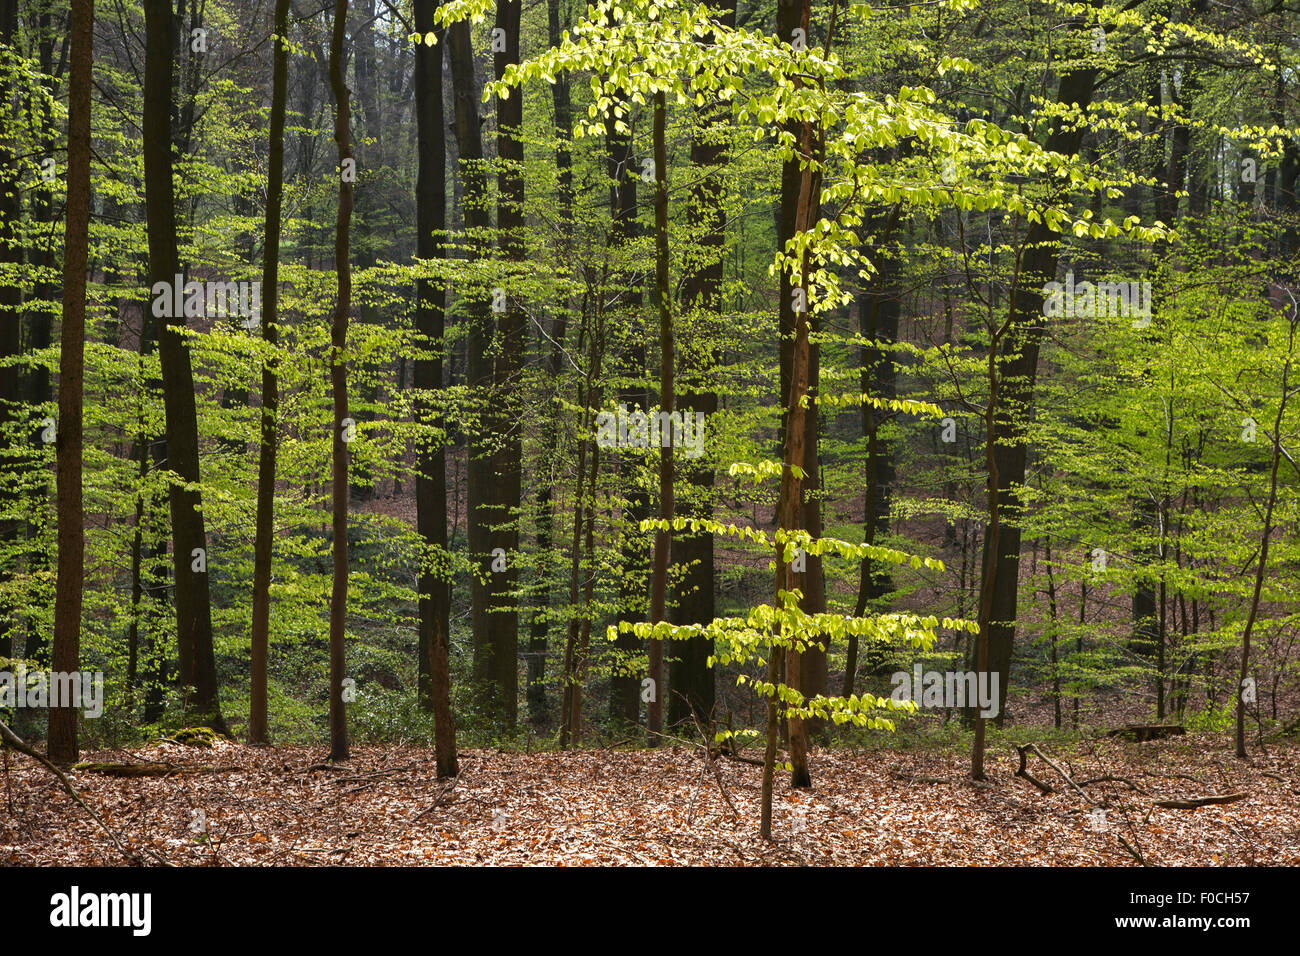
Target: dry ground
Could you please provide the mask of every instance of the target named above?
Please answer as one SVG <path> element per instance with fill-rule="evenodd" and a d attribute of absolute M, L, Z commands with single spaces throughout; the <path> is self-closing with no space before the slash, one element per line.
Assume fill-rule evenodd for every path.
<path fill-rule="evenodd" d="M 431 752 L 410 748 L 357 747 L 347 766 L 323 768 L 320 751 L 304 748 L 259 749 L 224 741 L 207 750 L 168 743 L 138 751 L 86 753 L 87 761 L 163 761 L 184 768 L 217 768 L 161 778 L 119 779 L 78 771 L 71 776 L 81 794 L 134 849 L 148 848 L 173 863 L 187 865 L 663 864 L 1010 865 L 1136 865 L 1135 852 L 1151 865 L 1300 865 L 1300 746 L 1275 746 L 1246 762 L 1235 760 L 1225 734 L 1139 744 L 1106 739 L 1082 743 L 1071 753 L 1048 752 L 1104 808 L 1092 808 L 1051 769 L 1034 757 L 1029 772 L 1057 790 L 1048 796 L 1014 774 L 1019 760 L 1008 746 L 990 754 L 987 785 L 964 780 L 965 756 L 946 751 L 816 751 L 812 792 L 790 792 L 784 773 L 778 777 L 773 845 L 758 840 L 760 768 L 727 760 L 717 762 L 734 813 L 698 750 L 548 752 L 529 754 L 472 751 L 462 754 L 462 774 L 450 790 L 434 779 Z M 10 769 L 0 788 L 0 865 L 114 865 L 126 862 L 92 821 L 36 762 L 9 752 Z M 1153 809 L 1152 800 L 1247 792 L 1246 800 L 1191 810 Z M 1098 776 L 1125 778 L 1085 784 Z"/>

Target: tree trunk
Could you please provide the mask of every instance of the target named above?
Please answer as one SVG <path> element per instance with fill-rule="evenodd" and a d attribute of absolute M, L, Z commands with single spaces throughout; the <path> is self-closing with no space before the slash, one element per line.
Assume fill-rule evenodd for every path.
<path fill-rule="evenodd" d="M 505 555 L 506 570 L 491 572 L 488 589 L 490 596 L 493 670 L 502 716 L 508 728 L 517 722 L 518 618 L 516 590 L 518 582 L 519 515 L 522 493 L 522 456 L 521 423 L 526 412 L 520 394 L 526 322 L 520 297 L 507 295 L 499 326 L 500 351 L 496 361 L 492 409 L 498 448 L 493 457 L 493 497 L 491 542 L 493 553 Z M 523 200 L 522 91 L 515 91 L 507 98 L 497 100 L 498 147 L 498 239 L 503 260 L 520 263 L 525 261 Z M 497 27 L 503 31 L 503 49 L 494 54 L 495 75 L 500 80 L 509 65 L 519 63 L 520 0 L 497 0 Z"/>
<path fill-rule="evenodd" d="M 997 494 L 1000 524 L 998 540 L 990 542 L 991 535 L 985 536 L 985 553 L 993 557 L 994 567 L 982 576 L 980 601 L 989 603 L 987 635 L 988 666 L 999 674 L 998 724 L 1003 722 L 1017 615 L 1021 537 L 1018 487 L 1024 484 L 1027 466 L 1026 417 L 1032 410 L 1040 345 L 1044 333 L 1043 286 L 1055 276 L 1059 254 L 1059 237 L 1040 222 L 1030 227 L 1023 247 L 1026 251 L 1009 304 L 1009 334 L 1005 336 L 997 371 L 1004 400 L 1003 408 L 991 423 L 987 441 L 992 444 L 998 477 Z M 1085 110 L 1093 97 L 1097 70 L 1088 67 L 1063 75 L 1057 100 Z M 1076 155 L 1087 127 L 1056 123 L 1044 148 L 1065 155 Z"/>
<path fill-rule="evenodd" d="M 276 0 L 271 112 L 270 117 L 267 190 L 262 286 L 263 296 L 261 321 L 263 338 L 270 352 L 262 368 L 262 398 L 253 577 L 249 743 L 269 745 L 268 707 L 269 595 L 273 556 L 274 510 L 277 446 L 278 386 L 277 359 L 273 356 L 278 342 L 278 276 L 283 186 L 284 133 L 287 90 L 288 30 L 289 0 Z"/>
<path fill-rule="evenodd" d="M 530 626 L 526 696 L 530 722 L 540 725 L 548 719 L 545 676 L 551 601 L 549 566 L 554 533 L 553 472 L 547 470 L 539 486 L 537 502 L 537 552 L 539 556 L 537 599 L 542 606 L 533 615 Z M 572 119 L 568 73 L 562 71 L 551 88 L 557 138 L 556 162 L 561 240 L 561 261 L 568 262 L 571 258 L 573 219 L 573 183 L 571 147 Z M 558 388 L 563 369 L 563 350 L 567 332 L 570 301 L 566 296 L 558 305 L 552 329 L 549 368 L 552 383 Z M 542 447 L 547 462 L 555 462 L 558 445 L 560 409 L 558 391 L 549 405 L 543 426 Z M 562 37 L 558 0 L 548 0 L 548 44 L 558 48 Z"/>
<path fill-rule="evenodd" d="M 172 152 L 172 78 L 174 66 L 174 25 L 169 0 L 145 0 L 146 54 L 142 130 L 150 278 L 154 293 L 153 313 L 164 320 L 159 329 L 159 349 L 167 429 L 169 467 L 181 479 L 170 487 L 178 651 L 181 684 L 195 690 L 188 708 L 193 722 L 226 734 L 226 727 L 220 711 L 212 633 L 207 544 L 199 479 L 199 454 L 194 380 L 189 352 L 182 335 L 186 317 L 167 305 L 182 278 L 177 249 Z"/>
<path fill-rule="evenodd" d="M 92 51 L 93 41 L 93 0 L 72 0 L 69 27 L 71 50 L 68 131 L 67 190 L 58 419 L 56 438 L 56 469 L 58 524 L 57 539 L 58 554 L 52 670 L 59 673 L 79 670 L 79 644 L 84 576 L 82 469 L 84 346 L 90 193 Z M 77 711 L 74 706 L 50 707 L 47 752 L 51 762 L 70 764 L 78 759 Z"/>
<path fill-rule="evenodd" d="M 330 610 L 329 654 L 330 658 L 330 759 L 335 762 L 349 759 L 349 746 L 344 705 L 345 635 L 348 585 L 348 516 L 349 496 L 347 443 L 354 427 L 348 417 L 347 372 L 347 331 L 351 300 L 350 225 L 353 202 L 352 177 L 342 172 L 353 158 L 350 133 L 349 90 L 345 83 L 343 59 L 347 9 L 347 0 L 336 0 L 329 58 L 330 82 L 336 105 L 334 134 L 339 160 L 339 196 L 334 253 L 334 264 L 337 280 L 337 297 L 331 332 L 331 383 L 333 394 L 334 422 L 332 447 L 333 577 Z"/>
<path fill-rule="evenodd" d="M 450 595 L 450 566 L 448 555 L 445 439 L 439 437 L 436 449 L 430 442 L 420 442 L 416 484 L 417 525 L 426 550 L 420 573 L 419 638 L 420 670 L 428 675 L 420 691 L 420 702 L 433 710 L 435 725 L 435 754 L 439 780 L 458 774 L 455 728 L 450 702 L 449 645 Z M 417 256 L 422 259 L 442 258 L 442 234 L 446 228 L 446 157 L 442 91 L 443 30 L 435 30 L 433 16 L 439 0 L 414 0 L 415 31 L 422 36 L 435 31 L 438 41 L 433 47 L 419 42 L 415 55 L 415 86 L 419 168 L 417 184 Z M 420 420 L 440 425 L 442 416 L 429 399 L 431 392 L 442 388 L 445 321 L 445 282 L 421 279 L 417 286 L 416 330 L 429 357 L 415 359 L 414 381 Z"/>
<path fill-rule="evenodd" d="M 494 502 L 491 452 L 484 425 L 495 420 L 490 412 L 493 369 L 490 356 L 492 333 L 490 294 L 472 294 L 467 310 L 469 319 L 467 382 L 481 421 L 468 431 L 467 522 L 469 559 L 471 566 L 471 623 L 473 638 L 473 673 L 480 704 L 491 710 L 501 705 L 494 648 L 490 581 L 492 536 L 489 530 Z M 478 258 L 486 240 L 484 233 L 491 225 L 485 204 L 486 180 L 482 164 L 483 150 L 478 108 L 479 96 L 468 20 L 454 22 L 446 31 L 453 86 L 454 122 L 463 188 L 463 216 L 468 235 L 464 241 L 471 258 Z"/>
<path fill-rule="evenodd" d="M 675 360 L 669 264 L 667 166 L 665 134 L 666 109 L 664 92 L 658 90 L 654 96 L 653 133 L 655 193 L 654 205 L 655 229 L 656 291 L 660 330 L 660 411 L 659 520 L 671 524 L 673 513 L 674 451 L 671 430 L 665 447 L 663 432 L 674 410 L 674 370 Z M 649 642 L 649 676 L 655 693 L 649 702 L 647 722 L 650 746 L 657 746 L 663 727 L 664 653 L 663 640 L 652 638 Z M 650 623 L 665 621 L 668 560 L 672 537 L 670 528 L 659 528 L 655 533 L 651 597 Z"/>
<path fill-rule="evenodd" d="M 697 179 L 690 196 L 690 220 L 705 226 L 699 260 L 683 277 L 682 303 L 694 315 L 686 330 L 691 346 L 682 350 L 682 418 L 703 412 L 706 421 L 717 411 L 718 399 L 709 382 L 718 361 L 716 342 L 720 333 L 718 316 L 722 308 L 723 254 L 726 222 L 720 181 L 727 160 L 727 146 L 717 136 L 727 128 L 715 107 L 699 110 L 689 157 Z M 714 535 L 685 531 L 674 536 L 672 558 L 678 582 L 674 598 L 673 621 L 678 624 L 707 624 L 715 618 Z M 691 723 L 693 712 L 707 725 L 716 701 L 713 669 L 707 665 L 714 643 L 705 636 L 677 642 L 669 670 L 670 697 L 668 709 L 668 724 Z M 681 470 L 687 492 L 683 501 L 674 504 L 685 517 L 708 519 L 713 515 L 714 470 L 707 464 L 692 464 L 688 458 Z M 734 26 L 736 0 L 725 0 L 720 11 L 723 25 Z M 702 44 L 714 42 L 711 35 L 701 39 Z"/>
<path fill-rule="evenodd" d="M 0 281 L 0 359 L 4 360 L 0 368 L 0 443 L 3 459 L 17 468 L 24 457 L 19 423 L 25 416 L 17 360 L 21 350 L 22 288 L 17 269 L 24 259 L 19 227 L 22 209 L 14 147 L 7 134 L 0 130 L 0 261 L 6 269 Z M 7 56 L 17 54 L 17 0 L 0 0 L 0 47 Z M 0 571 L 0 579 L 10 581 L 14 570 L 10 563 L 18 557 L 12 553 L 12 544 L 18 539 L 21 523 L 16 517 L 0 521 L 0 540 L 6 553 Z M 0 606 L 0 658 L 12 658 L 14 625 L 13 608 L 7 604 Z M 16 488 L 4 487 L 0 492 L 6 510 L 12 514 L 22 513 Z M 8 77 L 0 81 L 0 102 L 11 103 L 14 92 Z"/>

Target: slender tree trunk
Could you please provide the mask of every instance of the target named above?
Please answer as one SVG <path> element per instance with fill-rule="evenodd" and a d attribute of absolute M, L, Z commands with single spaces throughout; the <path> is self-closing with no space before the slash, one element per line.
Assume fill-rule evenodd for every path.
<path fill-rule="evenodd" d="M 637 479 L 638 464 L 632 458 L 636 453 L 623 452 L 617 457 L 620 486 L 626 490 L 621 551 L 622 571 L 618 595 L 621 608 L 636 621 L 643 617 L 648 569 L 640 523 L 650 516 L 650 500 Z M 636 167 L 633 138 L 618 130 L 613 115 L 607 115 L 605 119 L 610 196 L 611 238 L 615 248 L 624 249 L 638 234 L 637 218 L 639 171 Z M 632 410 L 646 411 L 649 399 L 645 383 L 645 338 L 641 290 L 624 252 L 616 275 L 618 285 L 625 290 L 627 340 L 617 354 L 617 375 L 624 383 L 618 391 L 618 402 Z M 635 674 L 625 673 L 611 678 L 610 718 L 635 726 L 640 716 L 640 683 Z M 642 646 L 637 636 L 621 633 L 614 646 L 625 655 L 637 654 Z M 626 120 L 631 110 L 631 102 L 625 96 L 621 100 Z M 656 698 L 666 689 L 655 684 L 653 691 Z"/>
<path fill-rule="evenodd" d="M 331 333 L 331 383 L 333 394 L 334 422 L 332 447 L 333 577 L 330 610 L 330 760 L 340 761 L 349 759 L 349 745 L 344 704 L 345 636 L 348 584 L 348 517 L 349 495 L 347 442 L 353 425 L 348 417 L 347 370 L 347 331 L 351 300 L 350 224 L 353 205 L 352 177 L 343 173 L 353 156 L 350 133 L 350 93 L 344 77 L 344 47 L 347 11 L 347 0 L 336 0 L 329 58 L 330 82 L 336 105 L 334 134 L 339 160 L 339 197 L 334 254 L 334 263 L 337 280 L 337 297 Z"/>
<path fill-rule="evenodd" d="M 1248 756 L 1245 746 L 1245 702 L 1252 636 L 1261 601 L 1262 589 L 1266 573 L 1273 526 L 1273 515 L 1277 499 L 1279 466 L 1282 453 L 1281 448 L 1282 426 L 1289 397 L 1289 377 L 1297 327 L 1300 322 L 1300 315 L 1292 314 L 1287 357 L 1282 374 L 1279 406 L 1272 435 L 1273 446 L 1271 460 L 1269 494 L 1265 512 L 1261 543 L 1249 612 L 1243 633 L 1241 661 L 1237 691 L 1236 724 L 1236 756 L 1243 759 Z"/>
<path fill-rule="evenodd" d="M 547 718 L 547 699 L 544 681 L 548 642 L 551 598 L 549 566 L 554 532 L 553 471 L 547 471 L 538 489 L 536 542 L 539 559 L 537 599 L 543 607 L 534 612 L 530 625 L 526 695 L 530 722 L 541 725 Z M 551 87 L 557 138 L 556 162 L 561 240 L 561 262 L 571 260 L 573 220 L 573 181 L 571 147 L 572 121 L 568 72 L 562 72 Z M 552 382 L 558 390 L 563 368 L 563 352 L 571 304 L 567 295 L 558 305 L 552 329 L 549 368 Z M 560 410 L 557 392 L 548 408 L 543 427 L 542 448 L 548 462 L 555 462 L 559 438 Z M 558 48 L 562 37 L 558 0 L 548 0 L 548 44 Z"/>
<path fill-rule="evenodd" d="M 276 0 L 272 87 L 262 283 L 263 296 L 261 325 L 268 352 L 262 371 L 262 401 L 253 577 L 249 743 L 260 745 L 269 744 L 267 681 L 268 673 L 270 586 L 273 552 L 278 403 L 278 373 L 275 353 L 278 343 L 278 275 L 283 186 L 284 142 L 287 82 L 289 0 Z"/>
<path fill-rule="evenodd" d="M 471 566 L 471 625 L 473 637 L 473 673 L 481 704 L 493 710 L 502 704 L 498 681 L 499 663 L 494 652 L 491 576 L 492 521 L 495 483 L 486 425 L 495 421 L 491 413 L 493 368 L 490 355 L 493 334 L 490 305 L 494 296 L 475 293 L 468 304 L 469 319 L 467 381 L 480 419 L 468 430 L 467 521 L 469 559 Z M 448 52 L 453 84 L 454 123 L 463 187 L 463 213 L 470 258 L 478 258 L 488 239 L 484 234 L 490 226 L 486 204 L 486 179 L 482 164 L 483 149 L 478 108 L 479 96 L 468 20 L 454 22 L 447 30 Z"/>
<path fill-rule="evenodd" d="M 671 524 L 673 516 L 674 450 L 669 422 L 674 409 L 674 369 L 675 361 L 669 265 L 667 172 L 665 130 L 666 107 L 664 93 L 659 91 L 654 96 L 653 137 L 655 192 L 654 206 L 655 228 L 656 290 L 660 330 L 660 411 L 659 520 Z M 651 623 L 659 623 L 666 619 L 667 569 L 672 536 L 669 529 L 661 528 L 655 533 L 651 595 Z M 656 692 L 649 703 L 648 716 L 649 744 L 656 747 L 663 729 L 664 649 L 662 640 L 652 638 L 649 643 L 649 677 Z M 670 428 L 667 447 L 664 442 L 663 429 Z"/>
<path fill-rule="evenodd" d="M 1025 429 L 1033 403 L 1040 347 L 1045 328 L 1042 288 L 1055 275 L 1059 256 L 1059 236 L 1039 222 L 1030 227 L 1023 247 L 1026 251 L 1010 301 L 1010 331 L 1004 338 L 997 373 L 1002 384 L 1003 404 L 998 416 L 990 423 L 987 438 L 997 465 L 1000 533 L 990 552 L 988 535 L 985 539 L 985 552 L 993 557 L 994 566 L 982 575 L 980 604 L 989 603 L 987 637 L 981 631 L 980 644 L 987 643 L 987 663 L 999 676 L 998 724 L 1004 721 L 1017 615 L 1021 545 L 1020 523 L 1022 511 L 1018 489 L 1024 485 L 1028 462 Z M 1065 73 L 1060 82 L 1058 102 L 1086 110 L 1094 92 L 1097 69 L 1086 68 Z M 1057 123 L 1044 144 L 1048 150 L 1065 155 L 1076 155 L 1087 126 Z"/>
<path fill-rule="evenodd" d="M 21 350 L 22 289 L 17 270 L 24 258 L 19 227 L 22 211 L 14 143 L 9 132 L 0 129 L 0 261 L 5 267 L 4 278 L 0 279 L 0 359 L 5 360 L 0 367 L 0 443 L 6 463 L 17 468 L 24 457 L 19 422 L 25 417 L 17 360 Z M 16 46 L 18 21 L 16 0 L 0 0 L 0 47 L 7 56 L 17 54 Z M 6 553 L 0 579 L 7 581 L 13 577 L 12 563 L 17 557 L 11 549 L 19 536 L 22 521 L 14 517 L 0 521 L 0 540 Z M 13 607 L 7 603 L 0 607 L 0 658 L 12 658 L 14 626 Z M 21 514 L 18 489 L 0 488 L 0 500 L 9 514 Z M 11 103 L 14 93 L 7 76 L 0 84 L 0 102 Z"/>
<path fill-rule="evenodd" d="M 417 526 L 427 552 L 421 565 L 419 644 L 422 671 L 428 670 L 427 686 L 420 689 L 421 702 L 434 712 L 437 774 L 440 779 L 457 775 L 458 767 L 454 720 L 450 703 L 449 638 L 450 602 L 450 566 L 448 557 L 446 468 L 445 441 L 440 437 L 435 448 L 430 442 L 420 442 L 416 486 Z M 417 256 L 422 259 L 442 258 L 442 234 L 446 228 L 446 151 L 442 91 L 443 30 L 435 30 L 433 16 L 439 0 L 414 0 L 415 31 L 422 36 L 435 31 L 439 42 L 432 46 L 420 42 L 415 52 L 415 85 L 419 170 L 417 184 Z M 414 379 L 421 419 L 433 424 L 446 422 L 428 398 L 433 391 L 442 388 L 445 322 L 445 282 L 420 279 L 417 288 L 416 330 L 429 357 L 416 359 Z"/>
<path fill-rule="evenodd" d="M 798 304 L 791 298 L 794 309 L 794 335 L 790 357 L 789 390 L 786 394 L 783 466 L 777 509 L 777 528 L 788 533 L 800 530 L 802 491 L 801 482 L 794 469 L 805 464 L 806 412 L 803 400 L 809 389 L 809 313 L 812 305 L 808 297 L 808 265 L 806 257 L 800 264 L 797 287 L 791 283 L 791 290 L 800 292 Z M 800 186 L 795 211 L 793 236 L 809 231 L 816 202 L 814 195 L 813 134 L 811 122 L 800 123 L 799 151 L 806 164 L 801 171 Z M 775 757 L 777 724 L 773 711 L 778 702 L 773 698 L 769 700 L 768 734 L 761 794 L 762 807 L 760 832 L 763 839 L 771 840 L 772 765 Z M 811 787 L 802 720 L 789 716 L 788 724 L 793 788 Z M 780 592 L 792 590 L 797 580 L 781 543 L 777 545 L 774 606 L 784 607 Z M 774 646 L 769 668 L 769 675 L 778 674 L 781 657 L 785 656 L 786 686 L 799 688 L 798 647 L 792 646 L 790 654 L 783 655 L 780 648 Z M 807 30 L 810 13 L 810 0 L 803 0 L 800 24 Z"/>
<path fill-rule="evenodd" d="M 220 711 L 212 633 L 207 544 L 201 494 L 195 388 L 189 351 L 182 334 L 186 316 L 175 314 L 171 294 L 182 275 L 177 250 L 172 154 L 173 132 L 170 121 L 173 109 L 174 27 L 169 0 L 145 0 L 146 55 L 142 131 L 150 273 L 154 294 L 153 312 L 160 317 L 159 350 L 167 427 L 169 468 L 181 479 L 170 487 L 178 651 L 181 684 L 195 688 L 189 707 L 194 721 L 226 734 L 227 730 Z"/>
<path fill-rule="evenodd" d="M 52 669 L 56 672 L 73 672 L 79 670 L 79 643 L 84 575 L 82 468 L 84 348 L 90 193 L 92 51 L 94 9 L 92 0 L 72 0 L 69 27 L 71 50 L 68 132 L 67 192 L 59 395 L 59 417 L 56 437 L 58 530 L 57 535 L 58 556 Z M 51 761 L 68 764 L 78 760 L 77 708 L 75 706 L 50 707 L 47 751 Z"/>
<path fill-rule="evenodd" d="M 488 587 L 492 611 L 492 658 L 501 714 L 508 728 L 516 725 L 518 704 L 518 615 L 516 591 L 518 584 L 519 517 L 522 495 L 522 450 L 521 429 L 525 411 L 520 391 L 526 326 L 525 312 L 518 295 L 508 296 L 499 323 L 500 351 L 495 363 L 493 412 L 499 450 L 493 456 L 493 500 L 491 543 L 494 552 L 506 556 L 506 569 L 492 572 Z M 508 261 L 522 263 L 525 258 L 523 200 L 522 90 L 497 101 L 498 139 L 498 233 L 501 256 Z M 497 27 L 503 31 L 504 48 L 494 54 L 495 75 L 501 79 L 509 65 L 519 63 L 521 0 L 497 0 Z"/>
<path fill-rule="evenodd" d="M 690 158 L 696 181 L 690 196 L 690 219 L 705 227 L 696 264 L 686 270 L 682 285 L 682 303 L 694 314 L 684 330 L 690 346 L 681 350 L 683 424 L 698 413 L 708 421 L 717 410 L 718 397 L 711 387 L 711 377 L 718 362 L 718 341 L 721 335 L 722 285 L 726 221 L 722 197 L 727 148 L 724 136 L 727 129 L 716 106 L 701 108 L 697 113 Z M 672 613 L 676 624 L 707 624 L 715 618 L 714 535 L 685 531 L 674 536 L 671 560 L 678 583 Z M 675 642 L 675 653 L 669 667 L 668 724 L 691 723 L 693 713 L 707 723 L 715 707 L 714 670 L 707 665 L 714 643 L 705 636 Z M 709 519 L 713 514 L 714 469 L 709 464 L 692 463 L 688 457 L 681 470 L 686 494 L 683 501 L 674 501 L 676 511 L 686 517 Z M 728 0 L 721 5 L 720 18 L 725 26 L 734 26 L 736 0 Z M 712 34 L 699 42 L 713 43 Z"/>

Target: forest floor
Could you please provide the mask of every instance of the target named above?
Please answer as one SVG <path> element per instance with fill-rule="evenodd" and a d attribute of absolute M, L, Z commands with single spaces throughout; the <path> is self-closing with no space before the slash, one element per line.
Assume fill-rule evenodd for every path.
<path fill-rule="evenodd" d="M 985 784 L 967 780 L 968 756 L 948 750 L 816 750 L 812 758 L 813 790 L 792 792 L 785 773 L 777 777 L 772 844 L 758 839 L 760 767 L 727 759 L 716 760 L 720 783 L 698 748 L 519 753 L 478 750 L 463 752 L 455 786 L 436 781 L 430 750 L 357 746 L 349 763 L 327 767 L 318 748 L 256 748 L 221 740 L 208 750 L 166 743 L 139 750 L 87 752 L 85 761 L 166 762 L 179 770 L 167 777 L 116 778 L 79 770 L 70 775 L 77 790 L 133 852 L 146 851 L 177 865 L 786 865 L 1137 865 L 1139 855 L 1149 865 L 1300 865 L 1300 746 L 1287 742 L 1240 762 L 1222 732 L 1138 744 L 1105 737 L 1045 751 L 1095 802 L 1090 804 L 1038 756 L 1030 756 L 1028 772 L 1055 791 L 1047 795 L 1016 773 L 1018 753 L 1005 743 L 989 751 Z M 0 798 L 0 865 L 119 865 L 127 860 L 46 769 L 10 751 Z M 1159 809 L 1152 801 L 1245 793 L 1240 801 L 1191 809 Z"/>

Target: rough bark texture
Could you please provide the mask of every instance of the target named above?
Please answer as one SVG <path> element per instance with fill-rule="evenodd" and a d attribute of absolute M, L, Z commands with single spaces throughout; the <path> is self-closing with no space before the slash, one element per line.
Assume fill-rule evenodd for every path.
<path fill-rule="evenodd" d="M 330 82 L 335 101 L 335 138 L 339 162 L 339 197 L 334 248 L 337 295 L 331 332 L 331 383 L 333 395 L 334 422 L 332 449 L 332 496 L 333 574 L 330 609 L 330 759 L 336 761 L 349 759 L 349 746 L 344 703 L 345 639 L 348 585 L 348 517 L 349 497 L 347 440 L 349 436 L 346 345 L 352 288 L 350 253 L 350 227 L 353 204 L 353 183 L 343 170 L 347 161 L 353 159 L 350 131 L 350 93 L 344 78 L 344 44 L 347 10 L 347 0 L 336 0 L 329 59 Z"/>
<path fill-rule="evenodd" d="M 654 204 L 655 237 L 656 289 L 660 345 L 660 409 L 664 416 L 671 416 L 675 406 L 674 385 L 675 359 L 669 265 L 667 161 L 665 134 L 666 109 L 664 92 L 660 91 L 654 95 L 653 136 L 655 193 Z M 670 529 L 656 530 L 654 545 L 650 622 L 657 623 L 665 620 L 668 561 L 672 537 Z M 647 721 L 651 746 L 656 745 L 663 728 L 664 648 L 662 640 L 652 639 L 649 643 L 649 676 L 657 692 L 649 703 Z M 674 509 L 674 450 L 670 443 L 666 448 L 661 432 L 668 418 L 660 418 L 661 440 L 659 475 L 659 520 L 672 523 Z"/>
<path fill-rule="evenodd" d="M 433 710 L 435 725 L 435 754 L 439 779 L 458 774 L 454 721 L 450 705 L 449 645 L 450 587 L 448 559 L 446 466 L 444 441 L 438 438 L 436 445 L 422 441 L 417 457 L 416 501 L 418 530 L 428 552 L 421 567 L 418 645 L 422 673 L 428 672 L 419 690 L 421 702 Z M 438 33 L 438 42 L 432 46 L 420 42 L 415 52 L 415 84 L 419 166 L 417 186 L 417 258 L 441 259 L 441 234 L 446 228 L 446 158 L 442 92 L 443 31 L 435 31 L 433 16 L 439 0 L 414 0 L 414 21 L 417 34 Z M 430 424 L 440 423 L 440 414 L 426 396 L 442 387 L 446 292 L 444 282 L 421 279 L 417 286 L 416 330 L 429 357 L 416 358 L 413 383 L 419 397 L 420 417 Z"/>
<path fill-rule="evenodd" d="M 518 524 L 522 493 L 522 451 L 521 428 L 526 413 L 520 398 L 526 319 L 520 297 L 508 295 L 499 323 L 499 353 L 495 358 L 493 420 L 498 445 L 492 457 L 494 498 L 491 513 L 491 549 L 497 554 L 505 553 L 505 571 L 492 571 L 488 587 L 491 615 L 493 677 L 497 690 L 500 714 L 509 728 L 516 724 L 518 703 L 518 617 L 517 602 L 519 534 Z M 497 101 L 499 175 L 498 180 L 498 245 L 503 259 L 522 263 L 525 257 L 523 199 L 522 91 Z M 503 49 L 494 54 L 495 76 L 502 78 L 508 65 L 519 63 L 520 0 L 497 0 L 497 27 L 503 31 Z"/>
<path fill-rule="evenodd" d="M 274 525 L 274 499 L 276 468 L 278 401 L 278 376 L 274 358 L 268 358 L 262 369 L 262 396 L 253 579 L 249 743 L 269 744 L 267 704 L 270 587 Z M 284 132 L 286 110 L 289 0 L 276 0 L 275 33 L 269 143 L 262 290 L 261 334 L 272 351 L 278 342 L 278 276 L 283 184 Z"/>
<path fill-rule="evenodd" d="M 173 556 L 180 682 L 194 691 L 189 701 L 190 722 L 227 733 L 219 705 L 213 648 L 209 580 L 205 569 L 209 562 L 201 493 L 197 487 L 200 478 L 195 389 L 189 351 L 183 339 L 184 315 L 163 316 L 159 332 L 159 351 L 167 429 L 169 467 L 176 474 L 169 493 L 173 539 Z M 145 75 L 142 132 L 150 282 L 172 285 L 181 273 L 177 248 L 172 153 L 173 80 L 175 31 L 169 0 L 147 0 L 144 4 L 146 35 Z"/>
<path fill-rule="evenodd" d="M 704 227 L 698 259 L 686 269 L 682 285 L 682 303 L 691 320 L 685 332 L 691 339 L 680 355 L 682 417 L 704 413 L 706 424 L 718 408 L 717 394 L 709 388 L 718 357 L 715 344 L 722 307 L 723 251 L 726 239 L 721 177 L 727 158 L 726 142 L 727 128 L 715 109 L 700 109 L 691 144 L 691 163 L 696 180 L 690 195 L 690 220 Z M 672 618 L 675 624 L 708 623 L 715 617 L 714 541 L 711 533 L 694 534 L 684 530 L 673 538 L 672 559 L 676 581 Z M 693 723 L 693 713 L 707 724 L 716 703 L 714 672 L 708 665 L 713 642 L 703 637 L 676 642 L 669 668 L 668 724 Z M 712 465 L 685 460 L 682 469 L 684 494 L 676 509 L 685 517 L 707 519 L 713 517 L 712 500 L 715 476 Z M 722 5 L 721 19 L 727 26 L 734 25 L 736 0 L 730 0 Z"/>
<path fill-rule="evenodd" d="M 57 542 L 58 554 L 52 670 L 67 672 L 78 671 L 84 561 L 82 482 L 82 463 L 85 300 L 90 204 L 91 100 L 93 29 L 93 0 L 72 0 L 69 26 L 71 67 L 69 95 L 67 186 L 58 425 L 56 440 L 56 468 L 58 523 Z M 53 763 L 74 763 L 78 757 L 77 712 L 75 707 L 51 707 L 49 717 L 47 754 Z"/>

